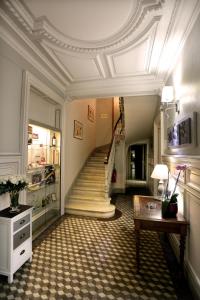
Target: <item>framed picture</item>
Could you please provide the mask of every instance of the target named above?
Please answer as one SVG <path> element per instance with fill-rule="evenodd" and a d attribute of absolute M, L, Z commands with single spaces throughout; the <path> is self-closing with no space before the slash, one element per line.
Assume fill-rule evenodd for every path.
<path fill-rule="evenodd" d="M 197 114 L 198 113 L 194 112 L 190 114 L 189 114 L 184 118 L 181 120 L 176 124 L 169 128 L 167 128 L 167 143 L 168 147 L 173 148 L 180 148 L 195 147 L 197 142 L 196 143 L 197 129 Z"/>
<path fill-rule="evenodd" d="M 179 125 L 177 124 L 173 124 L 175 125 L 167 129 L 167 136 L 168 146 L 171 147 L 178 146 L 179 144 Z"/>
<path fill-rule="evenodd" d="M 179 128 L 179 144 L 182 145 L 187 144 L 191 144 L 192 142 L 192 137 L 191 133 L 192 135 L 191 126 L 191 118 L 187 118 L 187 119 L 181 122 L 180 121 Z"/>
<path fill-rule="evenodd" d="M 74 120 L 74 129 L 73 136 L 74 138 L 83 139 L 83 124 L 80 122 L 76 120 Z"/>
<path fill-rule="evenodd" d="M 92 122 L 94 122 L 94 108 L 90 105 L 88 105 L 88 119 Z"/>

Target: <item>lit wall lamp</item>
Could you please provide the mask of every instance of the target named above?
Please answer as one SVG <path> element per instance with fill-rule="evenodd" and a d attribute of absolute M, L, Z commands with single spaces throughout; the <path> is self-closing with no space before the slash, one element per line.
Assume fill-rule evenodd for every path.
<path fill-rule="evenodd" d="M 178 114 L 180 111 L 180 102 L 179 100 L 175 100 L 174 90 L 173 86 L 164 86 L 162 91 L 161 104 L 160 109 L 165 112 L 166 111 L 171 109 L 175 109 L 175 110 Z"/>

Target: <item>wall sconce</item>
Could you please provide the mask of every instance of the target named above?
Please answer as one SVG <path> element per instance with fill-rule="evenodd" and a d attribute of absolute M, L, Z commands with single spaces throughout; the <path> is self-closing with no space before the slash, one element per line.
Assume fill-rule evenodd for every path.
<path fill-rule="evenodd" d="M 162 91 L 162 95 L 161 100 L 160 110 L 164 112 L 171 109 L 175 109 L 175 110 L 178 114 L 180 111 L 180 102 L 179 100 L 175 100 L 174 90 L 173 86 L 164 86 Z"/>

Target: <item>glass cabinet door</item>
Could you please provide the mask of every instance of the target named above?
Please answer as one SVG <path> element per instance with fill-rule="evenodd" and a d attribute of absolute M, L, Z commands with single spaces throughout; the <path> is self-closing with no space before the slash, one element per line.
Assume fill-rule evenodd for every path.
<path fill-rule="evenodd" d="M 54 130 L 31 124 L 28 125 L 28 158 L 27 175 L 29 183 L 27 190 L 27 204 L 32 205 L 33 207 L 33 236 L 35 236 L 43 230 L 57 218 L 60 216 L 60 141 L 61 139 L 59 131 Z"/>

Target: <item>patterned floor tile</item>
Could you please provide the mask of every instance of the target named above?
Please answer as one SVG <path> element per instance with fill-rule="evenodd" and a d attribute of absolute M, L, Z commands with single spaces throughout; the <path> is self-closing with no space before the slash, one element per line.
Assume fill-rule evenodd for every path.
<path fill-rule="evenodd" d="M 18 300 L 33 299 L 56 299 L 63 300 L 67 299 L 96 300 L 100 299 L 121 300 L 137 299 L 138 300 L 169 300 L 177 299 L 177 297 L 163 253 L 159 238 L 157 234 L 153 232 L 143 231 L 141 234 L 141 271 L 138 275 L 135 270 L 135 248 L 134 225 L 132 217 L 132 203 L 129 198 L 123 197 L 118 197 L 116 204 L 118 210 L 122 213 L 119 218 L 108 221 L 104 221 L 96 219 L 66 215 L 58 222 L 36 240 L 33 255 L 33 259 L 32 263 L 27 262 L 14 274 L 14 282 L 8 286 L 5 277 L 0 276 L 0 299 L 14 299 Z"/>

